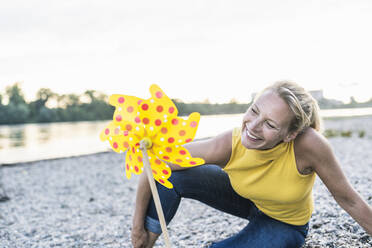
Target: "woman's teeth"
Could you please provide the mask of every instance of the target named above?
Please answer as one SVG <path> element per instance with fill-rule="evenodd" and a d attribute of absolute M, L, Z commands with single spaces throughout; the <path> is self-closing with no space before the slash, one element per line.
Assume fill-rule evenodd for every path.
<path fill-rule="evenodd" d="M 255 140 L 259 140 L 261 139 L 251 134 L 248 130 L 247 128 L 246 130 L 247 136 Z"/>
<path fill-rule="evenodd" d="M 249 137 L 253 139 L 258 140 L 258 138 L 252 135 L 247 131 L 248 138 Z"/>

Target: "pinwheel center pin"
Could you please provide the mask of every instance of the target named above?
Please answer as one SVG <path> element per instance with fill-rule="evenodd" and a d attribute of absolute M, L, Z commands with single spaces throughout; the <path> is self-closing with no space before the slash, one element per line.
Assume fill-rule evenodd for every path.
<path fill-rule="evenodd" d="M 144 138 L 140 141 L 140 145 L 142 145 L 142 147 L 146 149 L 150 149 L 152 146 L 152 142 L 150 138 L 146 137 Z"/>

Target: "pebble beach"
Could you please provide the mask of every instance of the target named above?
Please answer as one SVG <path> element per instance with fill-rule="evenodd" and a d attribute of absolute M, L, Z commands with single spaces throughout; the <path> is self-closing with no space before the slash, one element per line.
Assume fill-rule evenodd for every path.
<path fill-rule="evenodd" d="M 0 247 L 65 247 L 131 247 L 130 234 L 138 176 L 134 176 L 129 180 L 125 177 L 124 164 L 124 155 L 111 152 L 105 152 L 90 155 L 17 164 L 0 167 L 0 194 L 6 195 L 10 200 L 0 202 Z M 349 137 L 337 136 L 328 139 L 349 181 L 368 203 L 372 206 L 372 117 L 365 117 L 325 120 L 325 128 L 330 129 L 352 131 Z M 313 191 L 315 207 L 310 223 L 310 230 L 303 248 L 328 247 L 372 247 L 372 238 L 337 204 L 319 178 L 317 177 Z M 227 238 L 238 232 L 247 224 L 246 220 L 222 213 L 194 200 L 183 199 L 180 208 L 168 229 L 173 247 L 208 247 L 212 242 Z M 163 239 L 159 238 L 155 247 L 164 247 Z M 363 137 L 358 134 L 364 130 Z"/>

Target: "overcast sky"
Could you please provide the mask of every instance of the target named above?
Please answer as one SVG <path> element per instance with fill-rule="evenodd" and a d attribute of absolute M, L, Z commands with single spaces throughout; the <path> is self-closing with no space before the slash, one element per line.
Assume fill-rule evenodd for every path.
<path fill-rule="evenodd" d="M 148 87 L 156 82 L 168 96 L 188 101 L 201 101 L 208 98 L 211 102 L 227 102 L 234 98 L 242 102 L 248 102 L 252 93 L 275 81 L 285 79 L 297 81 L 309 90 L 323 89 L 325 96 L 346 101 L 353 95 L 360 101 L 371 99 L 372 93 L 367 86 L 372 83 L 372 0 L 289 0 L 285 1 L 269 0 L 252 1 L 246 0 L 166 0 L 106 1 L 88 0 L 37 0 L 0 1 L 0 93 L 4 92 L 7 85 L 20 81 L 27 99 L 32 101 L 38 88 L 47 87 L 60 94 L 69 93 L 81 94 L 89 88 L 109 94 L 118 93 L 149 98 Z"/>

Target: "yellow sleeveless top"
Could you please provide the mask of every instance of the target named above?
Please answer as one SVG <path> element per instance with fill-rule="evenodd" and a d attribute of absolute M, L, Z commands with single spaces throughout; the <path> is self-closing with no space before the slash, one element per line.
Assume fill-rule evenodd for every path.
<path fill-rule="evenodd" d="M 312 190 L 316 174 L 302 175 L 297 170 L 294 151 L 294 142 L 282 143 L 269 150 L 258 150 L 245 148 L 241 143 L 241 129 L 236 127 L 233 131 L 232 142 L 232 153 L 229 161 L 224 170 L 229 176 L 232 187 L 238 194 L 245 198 L 249 199 L 263 212 L 267 215 L 273 218 L 289 224 L 298 225 L 304 225 L 309 221 L 313 210 L 313 203 Z"/>

